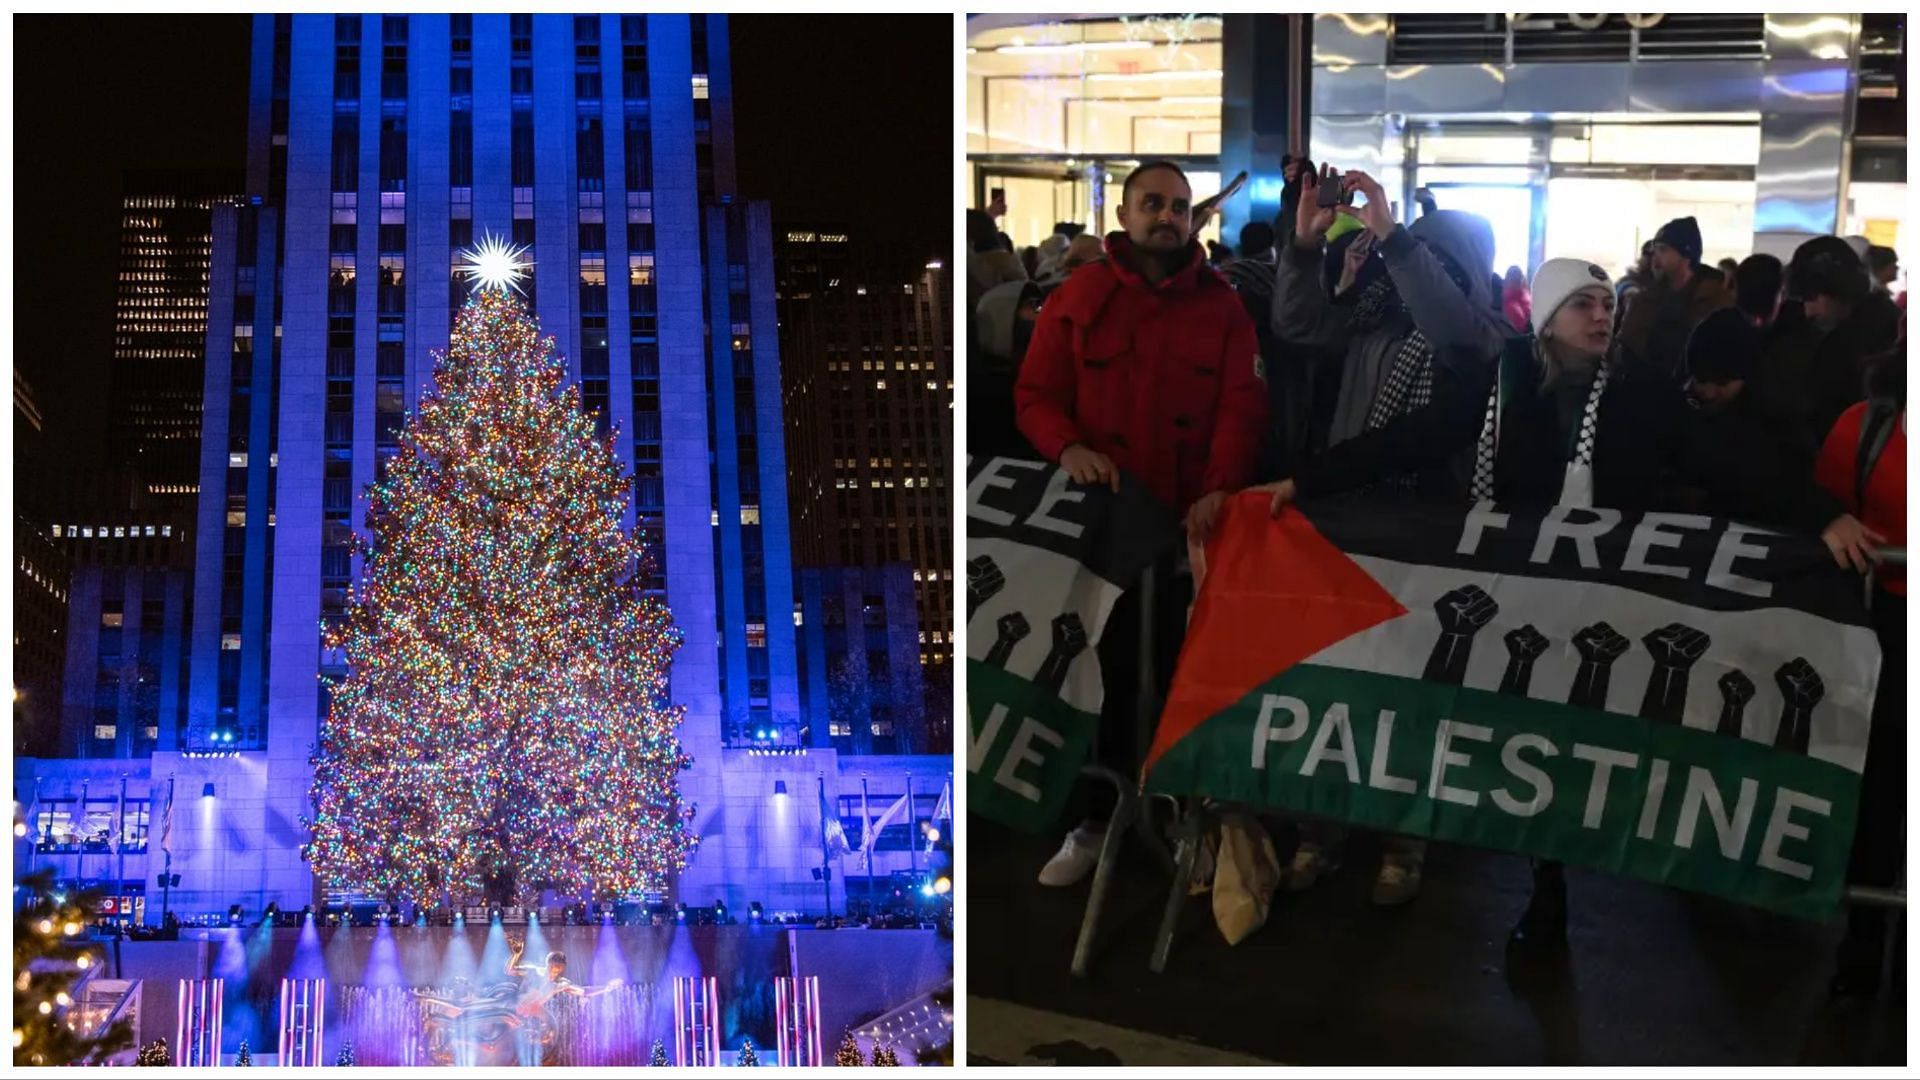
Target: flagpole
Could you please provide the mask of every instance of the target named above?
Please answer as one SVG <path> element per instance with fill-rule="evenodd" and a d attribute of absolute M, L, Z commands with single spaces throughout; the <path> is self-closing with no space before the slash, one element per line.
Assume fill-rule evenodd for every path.
<path fill-rule="evenodd" d="M 863 772 L 862 783 L 863 850 L 867 881 L 867 902 L 870 921 L 873 915 L 873 860 L 874 848 L 868 790 L 867 776 Z"/>
<path fill-rule="evenodd" d="M 822 853 L 821 876 L 825 897 L 827 918 L 830 922 L 833 917 L 831 898 L 830 848 L 828 838 L 827 821 L 825 815 L 828 809 L 824 791 L 824 774 L 816 774 L 819 786 L 819 803 L 822 815 L 821 826 L 821 843 Z"/>
<path fill-rule="evenodd" d="M 911 772 L 906 776 L 907 790 L 907 804 L 909 828 L 909 842 L 910 868 L 916 887 L 919 882 L 918 859 L 918 844 L 912 834 L 912 828 L 918 824 L 917 813 L 915 807 Z"/>
<path fill-rule="evenodd" d="M 124 847 L 125 817 L 127 786 L 128 780 L 124 773 L 121 781 L 113 842 L 116 859 L 116 878 L 112 894 L 119 897 L 124 895 L 125 872 L 125 854 Z M 131 913 L 122 911 L 121 917 L 129 917 Z"/>
<path fill-rule="evenodd" d="M 169 775 L 169 792 L 164 813 L 162 844 L 164 859 L 163 875 L 161 880 L 163 900 L 162 920 L 160 925 L 163 931 L 167 924 L 169 911 L 171 875 L 171 845 L 170 834 L 173 811 L 176 777 Z"/>

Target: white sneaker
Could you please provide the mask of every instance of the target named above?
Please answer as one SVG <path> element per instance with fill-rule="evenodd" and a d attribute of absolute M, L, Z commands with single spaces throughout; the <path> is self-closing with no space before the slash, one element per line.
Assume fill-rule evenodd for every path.
<path fill-rule="evenodd" d="M 1291 892 L 1302 892 L 1312 887 L 1323 874 L 1329 873 L 1337 868 L 1337 863 L 1317 844 L 1302 841 L 1296 849 L 1290 864 L 1283 876 L 1284 887 Z"/>
<path fill-rule="evenodd" d="M 1066 887 L 1079 883 L 1095 868 L 1106 833 L 1078 827 L 1068 833 L 1060 849 L 1043 867 L 1038 877 L 1039 884 L 1051 887 Z"/>

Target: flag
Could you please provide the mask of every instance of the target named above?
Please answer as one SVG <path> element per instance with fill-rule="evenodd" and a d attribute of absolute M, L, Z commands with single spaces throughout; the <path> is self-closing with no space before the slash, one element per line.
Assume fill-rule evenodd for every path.
<path fill-rule="evenodd" d="M 1178 536 L 1173 521 L 1152 495 L 1132 479 L 1124 479 L 1118 495 L 1103 485 L 1075 485 L 1065 472 L 1043 462 L 1010 458 L 968 459 L 967 584 L 968 783 L 970 812 L 1025 829 L 1039 829 L 1056 818 L 1092 744 L 1104 697 L 1097 647 L 1115 601 Z"/>
<path fill-rule="evenodd" d="M 1396 833 L 1520 852 L 1706 892 L 1789 914 L 1824 919 L 1841 898 L 1881 656 L 1854 577 L 1838 571 L 1820 542 L 1702 516 L 1577 508 L 1415 507 L 1358 499 L 1311 503 L 1271 520 L 1261 495 L 1232 499 L 1208 549 L 1208 569 L 1147 765 L 1146 790 L 1269 807 Z"/>
<path fill-rule="evenodd" d="M 162 851 L 171 854 L 170 837 L 173 820 L 174 801 L 173 796 L 174 783 L 170 778 L 167 799 L 162 817 L 159 846 Z"/>
<path fill-rule="evenodd" d="M 905 820 L 910 796 L 903 794 L 876 820 L 867 831 L 863 840 L 861 852 L 864 858 L 870 861 L 876 846 L 877 837 L 890 825 Z"/>
<path fill-rule="evenodd" d="M 931 821 L 952 820 L 951 796 L 952 790 L 951 780 L 944 785 L 931 816 Z"/>
<path fill-rule="evenodd" d="M 850 852 L 850 846 L 842 823 L 837 814 L 831 812 L 825 793 L 823 780 L 821 780 L 819 790 L 819 809 L 822 826 L 823 850 L 827 857 L 844 856 Z"/>

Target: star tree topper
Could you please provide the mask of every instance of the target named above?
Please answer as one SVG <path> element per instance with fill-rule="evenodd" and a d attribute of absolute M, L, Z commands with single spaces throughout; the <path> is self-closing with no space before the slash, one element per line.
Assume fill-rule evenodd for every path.
<path fill-rule="evenodd" d="M 534 265 L 528 254 L 528 248 L 514 244 L 489 233 L 474 247 L 459 252 L 460 262 L 455 268 L 455 272 L 476 282 L 480 288 L 499 292 L 520 291 L 520 281 Z"/>

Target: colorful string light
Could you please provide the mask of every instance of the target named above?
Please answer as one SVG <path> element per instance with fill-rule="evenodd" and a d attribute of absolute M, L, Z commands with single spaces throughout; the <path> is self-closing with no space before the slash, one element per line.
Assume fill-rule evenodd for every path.
<path fill-rule="evenodd" d="M 479 897 L 488 879 L 509 873 L 525 903 L 539 887 L 609 897 L 660 889 L 686 864 L 696 846 L 678 790 L 678 773 L 691 764 L 676 736 L 684 709 L 668 702 L 669 665 L 680 638 L 665 605 L 639 591 L 644 540 L 621 527 L 632 489 L 609 439 L 600 437 L 553 349 L 518 299 L 488 288 L 465 303 L 432 387 L 402 432 L 385 480 L 371 491 L 364 577 L 327 645 L 347 651 L 348 675 L 334 689 L 314 761 L 312 864 L 327 886 L 424 904 Z"/>

